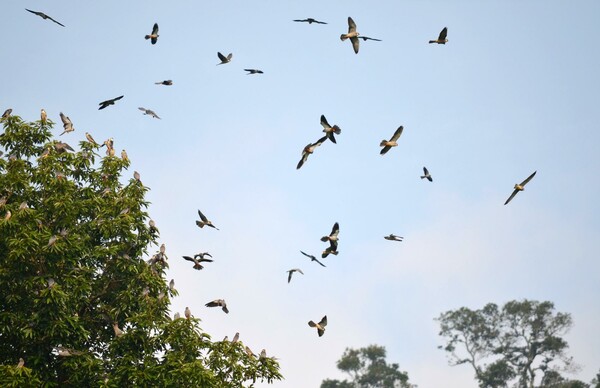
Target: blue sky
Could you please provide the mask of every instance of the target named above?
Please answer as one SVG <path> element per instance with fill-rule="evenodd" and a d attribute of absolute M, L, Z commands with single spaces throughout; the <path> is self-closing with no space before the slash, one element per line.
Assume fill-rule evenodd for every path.
<path fill-rule="evenodd" d="M 33 122 L 43 107 L 55 123 L 64 111 L 77 129 L 63 138 L 76 145 L 88 131 L 99 141 L 113 136 L 116 150 L 126 149 L 144 184 L 149 186 L 150 214 L 157 224 L 171 260 L 168 278 L 174 278 L 180 295 L 173 300 L 173 312 L 189 306 L 206 331 L 218 339 L 239 331 L 245 344 L 279 358 L 286 379 L 276 387 L 316 387 L 325 378 L 341 377 L 334 364 L 347 346 L 386 345 L 389 361 L 398 363 L 420 387 L 476 387 L 469 367 L 448 367 L 434 318 L 446 310 L 526 298 L 553 301 L 558 311 L 572 313 L 574 326 L 567 336 L 570 354 L 582 368 L 575 377 L 589 382 L 600 367 L 599 241 L 598 104 L 600 56 L 595 40 L 600 12 L 598 1 L 303 1 L 210 2 L 108 1 L 99 2 L 6 0 L 3 5 L 0 107 Z M 320 114 L 343 129 L 337 144 L 323 143 L 300 170 L 295 170 L 303 147 L 321 137 Z M 326 269 L 309 262 L 299 250 L 318 255 L 327 245 L 319 241 L 337 220 L 340 225 L 340 255 L 325 259 Z M 384 40 L 362 42 L 358 56 L 339 36 L 347 31 L 347 17 L 352 16 L 361 34 Z M 197 272 L 180 256 L 208 250 L 216 260 Z M 378 144 L 401 124 L 405 129 L 398 146 L 382 157 Z M 513 186 L 537 169 L 537 175 L 509 205 L 502 206 Z M 200 208 L 221 230 L 200 230 L 193 224 Z M 328 329 L 321 339 L 306 323 L 328 314 Z M 205 302 L 225 297 L 232 313 L 204 307 Z M 449 42 L 445 46 L 426 44 L 447 25 Z M 24 8 L 44 12 L 64 24 L 65 28 L 26 12 Z M 122 95 L 126 96 L 114 106 L 98 112 L 99 101 Z M 143 39 L 157 22 L 161 34 L 155 46 Z M 218 66 L 217 51 L 234 54 L 230 64 Z M 310 25 L 291 21 L 310 17 L 325 21 L 328 25 Z M 286 270 L 297 267 L 305 270 L 288 284 Z M 163 120 L 143 116 L 137 107 L 153 109 Z M 406 237 L 401 244 L 382 239 L 390 232 Z M 424 165 L 430 169 L 434 183 L 419 180 Z M 263 75 L 245 75 L 244 68 L 263 69 Z M 170 78 L 174 86 L 153 85 Z"/>

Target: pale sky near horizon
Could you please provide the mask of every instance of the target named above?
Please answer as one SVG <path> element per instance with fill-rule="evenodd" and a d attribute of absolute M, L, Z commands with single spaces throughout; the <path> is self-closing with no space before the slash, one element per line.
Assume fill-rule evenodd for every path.
<path fill-rule="evenodd" d="M 167 280 L 174 278 L 180 295 L 172 300 L 173 311 L 183 312 L 187 305 L 215 340 L 239 331 L 242 340 L 257 353 L 263 348 L 279 359 L 285 380 L 270 386 L 296 388 L 317 387 L 324 378 L 344 378 L 335 365 L 345 348 L 377 344 L 387 347 L 389 362 L 397 363 L 420 388 L 477 387 L 470 367 L 448 367 L 435 317 L 448 310 L 525 299 L 554 301 L 557 311 L 571 313 L 575 324 L 566 337 L 580 372 L 568 376 L 589 382 L 600 369 L 600 263 L 598 259 L 600 226 L 599 133 L 600 52 L 595 41 L 600 15 L 599 1 L 359 1 L 228 1 L 201 3 L 196 1 L 4 1 L 3 6 L 0 111 L 10 108 L 25 120 L 35 121 L 43 107 L 61 132 L 59 111 L 70 117 L 76 130 L 60 139 L 76 146 L 87 130 L 99 141 L 113 136 L 117 152 L 125 148 L 148 191 L 149 211 L 158 226 L 170 260 Z M 304 145 L 321 137 L 320 115 L 342 128 L 336 144 L 326 141 L 299 170 L 295 170 Z M 339 255 L 323 259 L 324 269 L 300 254 L 300 250 L 317 255 L 327 246 L 318 239 L 329 232 L 334 222 L 340 222 Z M 348 29 L 347 17 L 352 16 L 360 33 L 383 41 L 361 41 L 359 55 L 338 37 Z M 181 256 L 208 251 L 215 259 L 197 272 Z M 379 141 L 390 137 L 400 124 L 405 127 L 397 146 L 381 157 Z M 502 205 L 514 187 L 535 170 L 538 175 L 507 206 Z M 306 324 L 327 314 L 329 323 L 322 338 Z M 221 230 L 195 227 L 198 208 Z M 226 298 L 231 314 L 203 306 L 215 298 Z M 156 21 L 161 29 L 157 45 L 143 39 Z M 63 27 L 29 13 L 25 8 L 43 12 L 67 26 Z M 448 44 L 428 45 L 447 25 Z M 217 51 L 234 54 L 230 64 L 218 66 Z M 115 105 L 99 111 L 98 102 L 124 94 Z M 325 26 L 291 21 L 310 17 L 327 22 Z M 401 244 L 382 239 L 390 232 L 406 238 Z M 432 183 L 418 178 L 426 165 L 434 178 Z M 144 116 L 138 107 L 153 109 L 162 120 Z M 287 269 L 303 269 L 287 285 Z M 244 68 L 260 68 L 265 74 L 245 75 Z M 171 78 L 172 87 L 153 84 Z"/>

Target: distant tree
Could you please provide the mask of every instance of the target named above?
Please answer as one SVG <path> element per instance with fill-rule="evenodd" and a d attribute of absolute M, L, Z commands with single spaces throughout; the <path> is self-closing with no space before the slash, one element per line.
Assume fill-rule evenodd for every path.
<path fill-rule="evenodd" d="M 81 142 L 76 152 L 72 146 L 52 138 L 50 119 L 28 124 L 15 115 L 0 119 L 4 131 L 0 137 L 0 226 L 0 386 L 91 387 L 96 386 L 233 387 L 252 386 L 254 382 L 280 380 L 279 366 L 274 358 L 252 356 L 241 342 L 213 341 L 199 328 L 197 318 L 170 319 L 169 312 L 170 297 L 178 294 L 166 284 L 167 255 L 161 247 L 147 263 L 144 258 L 152 244 L 157 245 L 158 231 L 154 225 L 149 225 L 144 196 L 147 190 L 139 178 L 121 179 L 130 162 L 126 156 L 116 157 L 111 142 L 107 142 L 107 156 L 99 158 L 100 145 L 90 140 Z"/>
<path fill-rule="evenodd" d="M 591 387 L 594 388 L 600 388 L 600 371 L 596 374 L 595 378 L 591 381 Z"/>
<path fill-rule="evenodd" d="M 399 365 L 395 363 L 389 365 L 386 361 L 386 351 L 385 347 L 376 345 L 371 345 L 365 348 L 355 349 L 347 348 L 337 364 L 337 368 L 351 376 L 351 381 L 345 380 L 342 381 L 326 379 L 321 384 L 321 388 L 408 388 L 413 386 L 408 383 L 409 378 L 407 373 L 399 370 Z"/>
<path fill-rule="evenodd" d="M 551 302 L 523 301 L 509 301 L 501 308 L 491 302 L 479 310 L 473 310 L 463 307 L 457 310 L 445 312 L 436 320 L 440 323 L 440 335 L 448 341 L 443 348 L 449 355 L 449 362 L 451 366 L 469 364 L 473 368 L 480 387 L 498 388 L 507 387 L 516 379 L 518 388 L 534 388 L 537 381 L 544 385 L 558 382 L 562 377 L 558 374 L 557 369 L 567 369 L 572 366 L 572 359 L 566 356 L 567 342 L 561 337 L 572 327 L 572 320 L 569 314 L 554 311 L 554 306 Z M 560 383 L 578 384 L 582 382 L 564 380 Z M 578 385 L 566 385 L 564 387 L 578 387 Z"/>

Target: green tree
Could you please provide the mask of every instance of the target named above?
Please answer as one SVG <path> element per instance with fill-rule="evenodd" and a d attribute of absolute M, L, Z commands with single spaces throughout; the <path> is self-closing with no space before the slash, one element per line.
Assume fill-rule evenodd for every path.
<path fill-rule="evenodd" d="M 111 143 L 107 142 L 106 156 L 99 157 L 100 145 L 90 140 L 81 142 L 79 151 L 51 137 L 52 121 L 23 122 L 17 115 L 1 119 L 4 131 L 0 138 L 0 217 L 0 380 L 0 386 L 72 386 L 80 387 L 105 386 L 234 387 L 251 386 L 257 381 L 280 380 L 279 365 L 273 358 L 257 357 L 247 353 L 242 342 L 213 341 L 201 329 L 197 318 L 170 319 L 169 314 L 170 298 L 178 293 L 166 284 L 167 255 L 161 249 L 147 262 L 143 259 L 152 245 L 157 245 L 158 231 L 154 225 L 149 225 L 144 196 L 148 189 L 137 178 L 121 179 L 129 164 L 127 157 L 115 157 Z M 25 365 L 17 364 L 21 357 Z"/>
<path fill-rule="evenodd" d="M 389 365 L 386 361 L 386 351 L 385 347 L 376 345 L 371 345 L 365 348 L 355 349 L 347 348 L 337 364 L 337 368 L 351 376 L 351 381 L 345 380 L 341 381 L 327 379 L 322 382 L 321 388 L 395 388 L 399 387 L 406 388 L 413 387 L 408 383 L 409 378 L 407 373 L 399 370 L 399 365 L 395 363 Z"/>
<path fill-rule="evenodd" d="M 498 388 L 507 386 L 516 379 L 518 388 L 534 388 L 537 381 L 543 383 L 547 375 L 551 382 L 556 380 L 559 368 L 567 369 L 572 366 L 572 359 L 566 356 L 567 342 L 561 337 L 572 327 L 572 320 L 569 314 L 554 311 L 554 306 L 551 302 L 523 301 L 509 301 L 501 308 L 491 303 L 478 310 L 473 310 L 463 307 L 457 310 L 442 313 L 438 319 L 440 326 L 440 334 L 447 342 L 443 349 L 448 352 L 450 365 L 470 364 L 480 387 Z"/>

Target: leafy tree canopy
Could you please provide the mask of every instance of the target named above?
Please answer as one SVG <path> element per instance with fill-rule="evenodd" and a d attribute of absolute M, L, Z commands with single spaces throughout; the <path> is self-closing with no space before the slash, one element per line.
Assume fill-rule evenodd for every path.
<path fill-rule="evenodd" d="M 105 386 L 234 387 L 251 386 L 257 381 L 270 381 L 282 379 L 278 364 L 273 358 L 253 356 L 241 342 L 213 341 L 201 329 L 197 318 L 170 319 L 169 312 L 170 298 L 178 294 L 166 285 L 167 256 L 161 249 L 147 262 L 143 259 L 152 245 L 157 245 L 158 229 L 148 224 L 147 204 L 144 198 L 147 189 L 138 178 L 121 179 L 130 162 L 126 156 L 116 157 L 111 141 L 106 142 L 106 156 L 99 157 L 100 145 L 91 140 L 79 142 L 79 150 L 51 137 L 52 120 L 25 122 L 17 116 L 0 118 L 4 131 L 0 137 L 0 290 L 0 386 L 73 386 L 80 387 Z"/>

